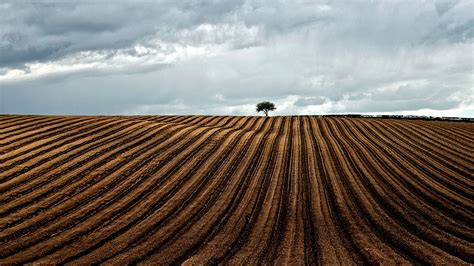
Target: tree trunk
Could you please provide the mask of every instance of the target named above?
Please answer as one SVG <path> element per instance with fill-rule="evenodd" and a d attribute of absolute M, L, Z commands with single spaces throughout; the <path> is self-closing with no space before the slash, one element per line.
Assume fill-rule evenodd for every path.
<path fill-rule="evenodd" d="M 268 115 L 268 111 L 264 111 L 264 112 L 267 118 Z"/>

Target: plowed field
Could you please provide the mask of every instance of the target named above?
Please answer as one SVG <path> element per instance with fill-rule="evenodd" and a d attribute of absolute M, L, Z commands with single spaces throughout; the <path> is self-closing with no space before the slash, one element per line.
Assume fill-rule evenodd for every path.
<path fill-rule="evenodd" d="M 474 264 L 474 123 L 364 118 L 190 116 L 133 116 L 125 117 L 7 116 L 0 116 L 0 263 L 120 264 L 209 263 L 289 263 L 293 264 L 420 263 Z"/>

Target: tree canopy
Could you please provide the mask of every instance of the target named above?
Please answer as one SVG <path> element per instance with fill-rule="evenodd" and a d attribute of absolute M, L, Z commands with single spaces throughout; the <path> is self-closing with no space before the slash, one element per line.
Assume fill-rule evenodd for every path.
<path fill-rule="evenodd" d="M 267 101 L 263 101 L 265 102 L 261 102 L 256 105 L 256 111 L 259 112 L 263 111 L 267 117 L 270 111 L 272 111 L 276 110 L 275 104 Z"/>

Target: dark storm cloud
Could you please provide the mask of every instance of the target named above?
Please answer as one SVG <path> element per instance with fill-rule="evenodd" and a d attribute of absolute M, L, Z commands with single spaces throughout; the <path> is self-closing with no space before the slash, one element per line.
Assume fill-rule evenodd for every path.
<path fill-rule="evenodd" d="M 214 23 L 221 20 L 242 3 L 238 1 L 217 1 L 213 3 L 202 1 L 179 1 L 178 5 L 170 1 L 133 3 L 127 2 L 114 5 L 109 2 L 75 2 L 51 3 L 23 2 L 9 3 L 0 8 L 0 22 L 2 26 L 0 30 L 0 67 L 16 67 L 27 62 L 53 60 L 80 51 L 93 51 L 102 50 L 111 52 L 116 49 L 126 48 L 153 34 L 158 34 L 161 38 L 172 41 L 179 41 L 174 34 L 177 30 L 204 23 Z"/>
<path fill-rule="evenodd" d="M 426 112 L 430 110 L 443 114 L 474 116 L 473 60 L 474 2 L 461 0 L 411 1 L 202 1 L 107 1 L 37 2 L 23 1 L 0 4 L 0 88 L 2 95 L 2 113 L 111 114 L 120 113 L 254 114 L 254 102 L 270 99 L 278 104 L 277 114 L 329 113 L 340 112 Z"/>

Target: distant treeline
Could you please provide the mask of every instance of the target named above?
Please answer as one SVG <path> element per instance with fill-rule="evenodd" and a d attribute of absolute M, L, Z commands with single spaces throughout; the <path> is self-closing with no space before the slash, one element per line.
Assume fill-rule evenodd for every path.
<path fill-rule="evenodd" d="M 329 117 L 337 117 L 358 118 L 371 118 L 392 119 L 407 119 L 420 120 L 441 121 L 455 121 L 470 122 L 474 122 L 474 118 L 451 117 L 438 117 L 428 116 L 406 115 L 373 115 L 351 114 L 331 114 L 329 115 L 322 115 L 320 116 Z"/>

